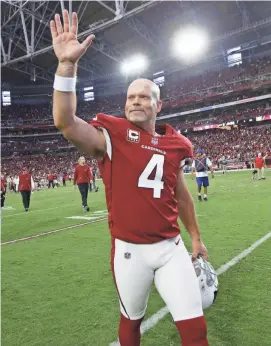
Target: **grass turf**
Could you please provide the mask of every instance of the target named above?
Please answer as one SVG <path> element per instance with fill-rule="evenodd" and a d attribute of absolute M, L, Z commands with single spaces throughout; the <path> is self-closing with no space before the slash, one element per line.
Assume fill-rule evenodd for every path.
<path fill-rule="evenodd" d="M 2 246 L 2 344 L 14 346 L 48 346 L 108 346 L 117 336 L 119 313 L 119 307 L 110 269 L 110 238 L 105 220 L 95 223 L 30 240 L 8 245 Z M 217 174 L 215 179 L 211 181 L 209 201 L 199 203 L 196 199 L 196 183 L 187 177 L 188 186 L 195 196 L 196 210 L 204 242 L 208 248 L 211 262 L 217 268 L 237 255 L 271 230 L 270 206 L 271 202 L 271 172 L 267 172 L 267 181 L 251 181 L 249 172 L 223 174 Z M 270 274 L 270 260 L 271 240 L 269 239 L 246 258 L 219 277 L 220 289 L 216 304 L 206 312 L 210 345 L 215 346 L 271 346 L 271 339 L 268 325 L 271 325 L 270 298 L 271 279 Z M 105 210 L 104 190 L 100 182 L 100 191 L 89 195 L 90 214 L 82 211 L 79 193 L 70 186 L 57 189 L 35 192 L 31 199 L 31 210 L 27 213 L 23 210 L 20 196 L 8 194 L 6 202 L 15 209 L 2 211 L 2 242 L 87 222 L 87 220 L 65 218 L 72 216 L 90 216 L 105 215 L 93 212 Z M 179 338 L 169 314 L 142 338 L 142 346 L 171 346 L 179 344 Z M 154 314 L 164 305 L 154 288 L 150 298 L 146 319 Z M 183 237 L 188 247 L 190 247 L 189 235 L 183 231 Z"/>

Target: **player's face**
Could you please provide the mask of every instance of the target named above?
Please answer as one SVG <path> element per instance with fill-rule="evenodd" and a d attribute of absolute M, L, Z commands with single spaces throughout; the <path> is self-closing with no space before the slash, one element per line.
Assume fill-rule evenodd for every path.
<path fill-rule="evenodd" d="M 150 85 L 143 83 L 145 82 L 140 82 L 131 85 L 128 89 L 127 94 L 127 98 L 125 108 L 125 114 L 128 120 L 135 124 L 139 124 L 144 122 L 155 121 L 157 113 L 161 110 L 162 102 L 156 98 Z"/>
<path fill-rule="evenodd" d="M 82 165 L 86 164 L 85 163 L 85 159 L 86 158 L 82 157 L 79 159 L 79 163 Z"/>

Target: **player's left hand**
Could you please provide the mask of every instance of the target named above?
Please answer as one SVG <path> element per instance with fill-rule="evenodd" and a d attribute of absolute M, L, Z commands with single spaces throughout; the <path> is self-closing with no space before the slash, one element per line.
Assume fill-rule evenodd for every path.
<path fill-rule="evenodd" d="M 200 255 L 202 255 L 205 260 L 208 260 L 208 253 L 207 249 L 203 243 L 200 239 L 192 239 L 192 261 L 196 260 L 196 258 Z"/>

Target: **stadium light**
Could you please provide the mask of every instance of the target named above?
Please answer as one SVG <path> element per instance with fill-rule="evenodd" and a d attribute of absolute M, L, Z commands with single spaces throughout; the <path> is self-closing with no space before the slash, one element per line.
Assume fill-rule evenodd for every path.
<path fill-rule="evenodd" d="M 182 30 L 176 33 L 173 39 L 173 47 L 174 55 L 184 60 L 190 60 L 194 61 L 205 53 L 207 49 L 209 44 L 207 35 L 204 31 L 197 28 L 190 28 L 182 29 Z"/>
<path fill-rule="evenodd" d="M 147 69 L 148 65 L 148 60 L 145 56 L 141 55 L 136 55 L 122 62 L 121 67 L 121 72 L 125 75 L 139 74 Z"/>

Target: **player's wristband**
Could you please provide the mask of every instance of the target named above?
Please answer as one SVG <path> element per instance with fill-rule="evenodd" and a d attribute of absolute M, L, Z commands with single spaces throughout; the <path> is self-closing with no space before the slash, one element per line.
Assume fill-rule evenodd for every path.
<path fill-rule="evenodd" d="M 55 90 L 63 92 L 75 92 L 76 90 L 76 77 L 72 78 L 60 77 L 62 76 L 55 75 L 54 86 L 53 86 Z"/>

